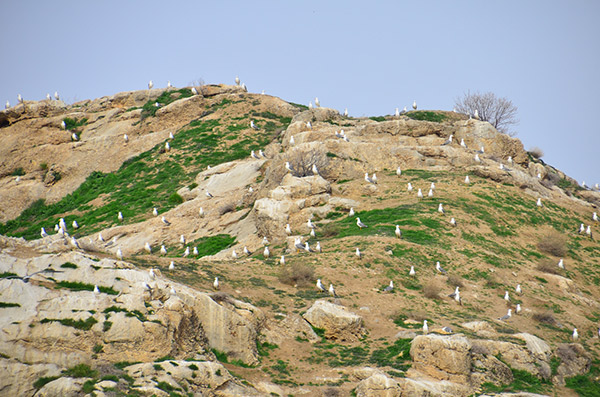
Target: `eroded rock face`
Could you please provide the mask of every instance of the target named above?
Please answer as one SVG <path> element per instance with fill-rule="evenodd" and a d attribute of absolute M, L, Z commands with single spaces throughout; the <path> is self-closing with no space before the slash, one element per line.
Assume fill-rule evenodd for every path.
<path fill-rule="evenodd" d="M 48 273 L 39 273 L 26 283 L 19 279 L 2 279 L 2 284 L 8 286 L 0 291 L 1 301 L 16 303 L 21 307 L 3 309 L 6 316 L 0 317 L 0 324 L 4 332 L 0 336 L 0 352 L 9 357 L 30 363 L 52 363 L 65 367 L 91 362 L 94 346 L 101 345 L 100 359 L 112 361 L 151 361 L 161 356 L 191 357 L 214 348 L 249 364 L 257 363 L 256 341 L 257 331 L 262 326 L 263 314 L 251 305 L 225 296 L 217 297 L 162 279 L 158 270 L 153 278 L 148 272 L 131 268 L 125 263 L 106 259 L 96 262 L 77 251 L 54 255 L 44 255 L 33 260 L 11 259 L 2 254 L 0 262 L 6 263 L 5 271 L 23 275 L 50 268 L 58 270 L 50 273 L 56 282 L 47 280 Z M 109 288 L 115 291 L 115 295 L 55 288 L 60 281 L 77 282 Z M 66 262 L 75 263 L 76 269 L 59 267 Z M 177 291 L 174 295 L 171 291 L 171 286 Z M 82 324 L 73 327 L 74 321 Z"/>
<path fill-rule="evenodd" d="M 554 356 L 560 359 L 560 364 L 557 369 L 557 374 L 552 380 L 560 385 L 564 385 L 565 383 L 564 379 L 570 377 L 587 373 L 590 369 L 591 363 L 590 357 L 581 344 L 575 343 L 566 343 L 558 345 Z"/>
<path fill-rule="evenodd" d="M 313 327 L 325 329 L 325 337 L 329 339 L 344 341 L 353 341 L 359 339 L 364 332 L 363 325 L 363 321 L 361 317 L 355 314 L 350 312 L 343 307 L 324 300 L 317 300 L 303 316 Z"/>
<path fill-rule="evenodd" d="M 378 372 L 358 383 L 356 390 L 356 396 L 360 396 L 365 397 L 374 396 L 397 397 L 401 396 L 401 389 L 397 381 L 380 372 Z"/>
<path fill-rule="evenodd" d="M 466 337 L 459 335 L 444 336 L 443 335 L 419 335 L 413 340 L 410 353 L 413 360 L 415 369 L 433 378 L 441 380 L 448 380 L 461 383 L 468 383 L 471 370 L 472 361 L 470 352 L 471 346 L 470 342 Z"/>

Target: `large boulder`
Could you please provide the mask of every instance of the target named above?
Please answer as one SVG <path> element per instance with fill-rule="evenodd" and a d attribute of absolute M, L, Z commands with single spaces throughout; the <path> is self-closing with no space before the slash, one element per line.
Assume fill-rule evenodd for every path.
<path fill-rule="evenodd" d="M 554 356 L 560 360 L 560 365 L 558 366 L 556 376 L 553 377 L 553 381 L 561 385 L 565 385 L 565 378 L 566 378 L 587 373 L 590 369 L 591 361 L 590 357 L 581 344 L 575 343 L 563 343 L 558 345 L 556 350 Z"/>
<path fill-rule="evenodd" d="M 384 373 L 378 372 L 359 382 L 355 390 L 356 396 L 361 397 L 381 396 L 382 397 L 398 397 L 402 395 L 400 387 L 397 381 L 387 376 Z"/>
<path fill-rule="evenodd" d="M 410 353 L 414 363 L 413 368 L 435 379 L 444 380 L 461 383 L 468 383 L 472 364 L 470 351 L 471 347 L 471 342 L 465 337 L 461 335 L 454 335 L 448 336 L 431 334 L 418 336 L 412 342 Z"/>
<path fill-rule="evenodd" d="M 303 316 L 313 327 L 325 329 L 325 338 L 342 341 L 354 341 L 359 339 L 364 333 L 363 320 L 360 316 L 350 312 L 342 306 L 323 300 L 317 300 Z"/>

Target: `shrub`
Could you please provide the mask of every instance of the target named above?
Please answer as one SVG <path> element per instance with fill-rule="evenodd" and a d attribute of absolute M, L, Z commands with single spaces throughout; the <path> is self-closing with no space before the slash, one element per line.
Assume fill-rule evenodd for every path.
<path fill-rule="evenodd" d="M 293 175 L 297 177 L 313 176 L 312 168 L 314 164 L 318 170 L 320 175 L 326 179 L 330 171 L 329 168 L 329 159 L 324 150 L 314 149 L 307 150 L 299 149 L 294 149 L 289 156 L 289 162 L 293 171 Z"/>
<path fill-rule="evenodd" d="M 544 155 L 544 154 L 543 150 L 538 147 L 532 147 L 534 148 L 529 148 L 531 149 L 527 152 L 534 158 L 537 159 L 541 159 Z"/>
<path fill-rule="evenodd" d="M 21 176 L 25 175 L 25 173 L 22 167 L 17 167 L 19 168 L 14 169 L 12 173 L 10 174 L 13 176 Z"/>
<path fill-rule="evenodd" d="M 185 201 L 184 200 L 179 194 L 175 193 L 173 193 L 168 199 L 168 203 L 178 205 L 176 204 L 181 204 Z"/>
<path fill-rule="evenodd" d="M 429 299 L 440 299 L 439 293 L 440 289 L 438 284 L 434 281 L 430 281 L 424 286 L 423 290 L 424 296 Z"/>
<path fill-rule="evenodd" d="M 310 266 L 305 264 L 297 263 L 282 268 L 278 277 L 279 281 L 285 284 L 298 286 L 299 287 L 304 287 L 310 285 L 314 282 L 314 269 Z"/>
<path fill-rule="evenodd" d="M 33 387 L 36 389 L 40 389 L 45 385 L 59 378 L 59 376 L 52 376 L 48 377 L 41 377 L 36 380 L 33 384 Z"/>
<path fill-rule="evenodd" d="M 234 212 L 236 207 L 234 202 L 230 202 L 225 204 L 219 208 L 218 212 L 220 216 L 225 214 L 229 212 Z"/>
<path fill-rule="evenodd" d="M 539 322 L 548 324 L 553 325 L 556 323 L 556 319 L 554 317 L 552 312 L 548 311 L 544 312 L 537 312 L 532 315 L 533 319 Z"/>
<path fill-rule="evenodd" d="M 464 284 L 461 277 L 457 275 L 453 274 L 450 274 L 447 278 L 446 283 L 453 287 L 459 286 L 458 287 L 464 288 Z"/>
<path fill-rule="evenodd" d="M 557 264 L 553 261 L 548 259 L 545 259 L 540 261 L 537 267 L 537 270 L 547 273 L 554 274 L 558 274 L 560 273 L 560 269 Z"/>
<path fill-rule="evenodd" d="M 565 238 L 563 235 L 555 231 L 553 231 L 546 234 L 541 237 L 538 243 L 538 248 L 543 252 L 557 257 L 561 257 L 565 255 L 567 250 Z"/>
<path fill-rule="evenodd" d="M 85 377 L 93 378 L 98 375 L 98 371 L 92 369 L 86 364 L 79 364 L 62 372 L 64 375 L 76 378 L 80 378 Z"/>

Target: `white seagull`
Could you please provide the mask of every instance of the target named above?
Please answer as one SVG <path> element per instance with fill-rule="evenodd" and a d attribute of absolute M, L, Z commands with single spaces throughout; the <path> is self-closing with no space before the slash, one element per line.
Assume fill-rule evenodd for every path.
<path fill-rule="evenodd" d="M 398 166 L 396 171 L 396 175 L 399 177 L 400 177 L 402 173 L 401 168 L 402 167 Z"/>
<path fill-rule="evenodd" d="M 291 228 L 289 224 L 286 224 L 285 231 L 287 235 L 291 235 L 292 233 Z"/>
<path fill-rule="evenodd" d="M 419 187 L 417 195 L 418 199 L 422 199 L 423 198 L 423 194 L 421 189 Z"/>
<path fill-rule="evenodd" d="M 322 292 L 325 292 L 326 291 L 321 281 L 321 279 L 317 279 L 316 285 L 317 289 L 318 289 Z"/>
<path fill-rule="evenodd" d="M 207 198 L 213 198 L 214 196 L 208 191 L 206 191 L 205 194 Z"/>
<path fill-rule="evenodd" d="M 240 80 L 239 76 L 236 76 L 235 79 L 235 84 L 239 86 L 240 84 Z"/>
<path fill-rule="evenodd" d="M 352 206 L 349 211 L 349 215 L 347 216 L 351 217 L 355 215 L 355 212 Z"/>
<path fill-rule="evenodd" d="M 238 259 L 238 256 L 235 250 L 232 250 L 232 258 L 235 259 L 233 260 Z"/>
<path fill-rule="evenodd" d="M 476 153 L 474 157 L 474 160 L 479 163 L 480 161 L 481 163 L 481 161 L 478 154 Z"/>
<path fill-rule="evenodd" d="M 199 254 L 198 249 L 197 247 L 194 247 L 192 253 L 193 255 L 197 255 Z"/>
<path fill-rule="evenodd" d="M 376 183 L 373 179 L 369 177 L 368 173 L 365 173 L 365 175 L 364 179 L 367 183 L 376 184 Z"/>
<path fill-rule="evenodd" d="M 399 117 L 400 115 L 399 108 L 395 108 L 395 117 Z"/>
<path fill-rule="evenodd" d="M 344 117 L 348 117 L 348 110 L 346 107 L 343 114 Z"/>
<path fill-rule="evenodd" d="M 357 246 L 355 253 L 355 254 L 358 258 L 359 260 L 362 259 L 363 254 L 361 252 Z"/>
<path fill-rule="evenodd" d="M 192 86 L 191 91 L 193 95 L 198 95 L 198 92 L 196 88 L 194 86 L 193 88 Z"/>
<path fill-rule="evenodd" d="M 467 148 L 467 146 L 465 142 L 464 143 L 464 139 L 461 138 L 460 146 L 464 148 Z"/>
<path fill-rule="evenodd" d="M 124 134 L 123 139 L 124 137 L 124 142 L 127 143 L 128 143 L 129 139 L 128 135 L 126 134 Z"/>
<path fill-rule="evenodd" d="M 510 309 L 509 308 L 507 314 L 499 318 L 500 321 L 505 321 L 511 318 L 512 314 L 512 310 Z"/>
<path fill-rule="evenodd" d="M 190 252 L 189 246 L 187 246 L 183 254 L 183 257 L 185 257 L 189 256 Z"/>
<path fill-rule="evenodd" d="M 313 163 L 312 168 L 313 175 L 319 175 L 318 169 L 317 168 L 315 164 L 314 165 Z"/>
<path fill-rule="evenodd" d="M 437 261 L 436 264 L 436 269 L 439 273 L 446 274 L 447 274 L 447 271 L 442 268 L 439 261 Z"/>
<path fill-rule="evenodd" d="M 118 219 L 121 223 L 124 219 L 122 212 L 119 211 L 118 214 Z"/>
<path fill-rule="evenodd" d="M 417 105 L 416 100 L 415 100 L 412 105 L 412 108 L 415 110 L 417 110 Z"/>
<path fill-rule="evenodd" d="M 280 264 L 280 265 L 284 266 L 285 264 L 285 257 L 286 256 L 282 255 L 279 262 Z"/>
<path fill-rule="evenodd" d="M 410 192 L 413 190 L 413 187 L 411 183 L 409 182 L 407 185 L 407 191 Z"/>
<path fill-rule="evenodd" d="M 248 256 L 252 255 L 252 252 L 250 251 L 249 250 L 245 245 L 243 249 L 244 254 Z"/>
<path fill-rule="evenodd" d="M 543 205 L 541 199 L 542 198 L 538 198 L 536 204 L 538 207 L 543 207 Z"/>
<path fill-rule="evenodd" d="M 316 252 L 322 253 L 322 249 L 320 243 L 321 242 L 317 242 L 315 249 Z"/>
<path fill-rule="evenodd" d="M 574 328 L 573 332 L 572 337 L 574 341 L 578 340 L 579 336 L 577 328 Z"/>
<path fill-rule="evenodd" d="M 320 102 L 317 96 L 315 99 L 315 105 L 316 107 L 320 107 Z"/>
<path fill-rule="evenodd" d="M 289 145 L 291 146 L 295 145 L 295 141 L 293 136 L 291 136 L 289 141 Z"/>
<path fill-rule="evenodd" d="M 444 211 L 442 203 L 440 203 L 438 207 L 438 212 L 442 214 L 443 215 L 445 215 L 445 211 Z"/>
<path fill-rule="evenodd" d="M 423 325 L 423 334 L 428 334 L 428 327 L 427 320 L 424 320 Z"/>
<path fill-rule="evenodd" d="M 368 226 L 361 222 L 359 217 L 357 217 L 356 220 L 357 226 L 360 228 L 358 229 L 367 228 Z"/>
<path fill-rule="evenodd" d="M 169 270 L 174 270 L 175 268 L 175 266 L 174 261 L 171 261 L 169 265 Z"/>
<path fill-rule="evenodd" d="M 307 252 L 312 253 L 310 252 L 315 252 L 314 250 L 310 248 L 308 241 L 306 243 L 305 241 L 304 250 Z"/>
<path fill-rule="evenodd" d="M 563 258 L 561 258 L 558 263 L 558 267 L 564 270 L 565 269 L 564 262 Z"/>
<path fill-rule="evenodd" d="M 167 254 L 167 250 L 165 246 L 163 245 L 161 245 L 160 251 L 161 255 L 165 255 Z"/>
<path fill-rule="evenodd" d="M 399 226 L 400 225 L 396 225 L 395 229 L 395 233 L 396 237 L 401 239 L 402 237 L 402 233 Z"/>
<path fill-rule="evenodd" d="M 263 253 L 263 255 L 265 259 L 270 257 L 270 253 L 269 248 L 268 246 L 265 246 Z"/>
<path fill-rule="evenodd" d="M 146 242 L 144 246 L 144 249 L 149 253 L 153 252 L 152 251 L 151 245 L 147 242 Z"/>
<path fill-rule="evenodd" d="M 516 288 L 515 289 L 516 293 L 520 295 L 522 294 L 522 291 L 521 284 L 517 284 Z"/>
<path fill-rule="evenodd" d="M 116 254 L 116 255 L 119 260 L 123 260 L 123 254 L 121 248 L 118 248 Z"/>
<path fill-rule="evenodd" d="M 509 293 L 510 292 L 506 291 L 505 290 L 504 299 L 507 303 L 510 303 L 511 299 L 510 298 Z"/>
<path fill-rule="evenodd" d="M 330 284 L 329 289 L 328 291 L 330 296 L 336 297 L 335 289 L 334 288 L 332 284 Z"/>
<path fill-rule="evenodd" d="M 454 217 L 452 217 L 450 221 L 450 223 L 452 226 L 456 226 L 457 224 L 457 223 Z"/>
<path fill-rule="evenodd" d="M 452 143 L 453 139 L 453 134 L 451 134 L 447 140 L 442 144 L 442 146 L 449 145 Z"/>
<path fill-rule="evenodd" d="M 164 217 L 166 216 L 162 216 L 161 219 L 162 223 L 166 225 L 166 226 L 170 226 L 172 224 Z"/>
<path fill-rule="evenodd" d="M 94 288 L 93 292 L 96 294 L 99 294 L 100 292 L 100 291 L 97 285 L 95 285 Z"/>
<path fill-rule="evenodd" d="M 391 292 L 394 288 L 393 280 L 390 280 L 390 281 L 389 285 L 384 288 L 384 291 L 387 292 Z"/>
<path fill-rule="evenodd" d="M 154 85 L 152 80 L 150 80 L 148 84 L 148 89 L 150 90 L 152 89 Z"/>
<path fill-rule="evenodd" d="M 165 145 L 165 151 L 169 152 L 171 148 L 169 142 L 166 142 Z"/>
<path fill-rule="evenodd" d="M 409 273 L 410 276 L 415 276 L 416 274 L 416 272 L 414 266 L 411 266 Z"/>
<path fill-rule="evenodd" d="M 156 207 L 154 207 L 152 212 L 153 216 L 156 216 L 154 217 L 158 216 L 158 211 Z"/>
<path fill-rule="evenodd" d="M 205 213 L 202 207 L 200 207 L 199 211 L 199 215 L 200 217 L 204 217 Z"/>
<path fill-rule="evenodd" d="M 522 311 L 521 306 L 522 305 L 518 304 L 516 305 L 515 314 L 519 314 Z"/>
<path fill-rule="evenodd" d="M 40 234 L 42 238 L 47 237 L 48 235 L 44 227 L 41 228 L 41 232 Z"/>
<path fill-rule="evenodd" d="M 470 179 L 468 175 L 465 177 L 465 179 L 464 183 L 468 185 L 470 184 Z"/>
<path fill-rule="evenodd" d="M 428 197 L 431 198 L 432 198 L 434 194 L 433 193 L 433 189 L 430 189 L 428 193 Z"/>
<path fill-rule="evenodd" d="M 255 121 L 251 120 L 250 125 L 251 128 L 257 130 L 258 128 L 254 122 Z"/>
<path fill-rule="evenodd" d="M 214 289 L 219 289 L 219 282 L 218 277 L 215 277 L 213 284 Z"/>

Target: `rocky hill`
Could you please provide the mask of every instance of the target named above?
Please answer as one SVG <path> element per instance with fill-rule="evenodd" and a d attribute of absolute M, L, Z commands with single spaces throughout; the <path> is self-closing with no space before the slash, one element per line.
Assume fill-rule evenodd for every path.
<path fill-rule="evenodd" d="M 599 395 L 600 250 L 595 235 L 600 192 L 580 187 L 574 180 L 524 150 L 519 140 L 499 133 L 488 123 L 449 111 L 412 111 L 399 116 L 351 118 L 327 108 L 309 108 L 266 95 L 252 94 L 238 86 L 217 85 L 135 91 L 69 105 L 59 101 L 28 101 L 0 112 L 0 130 L 5 144 L 0 147 L 0 339 L 0 394 L 48 396 L 87 395 L 257 395 L 462 396 L 488 394 Z"/>

